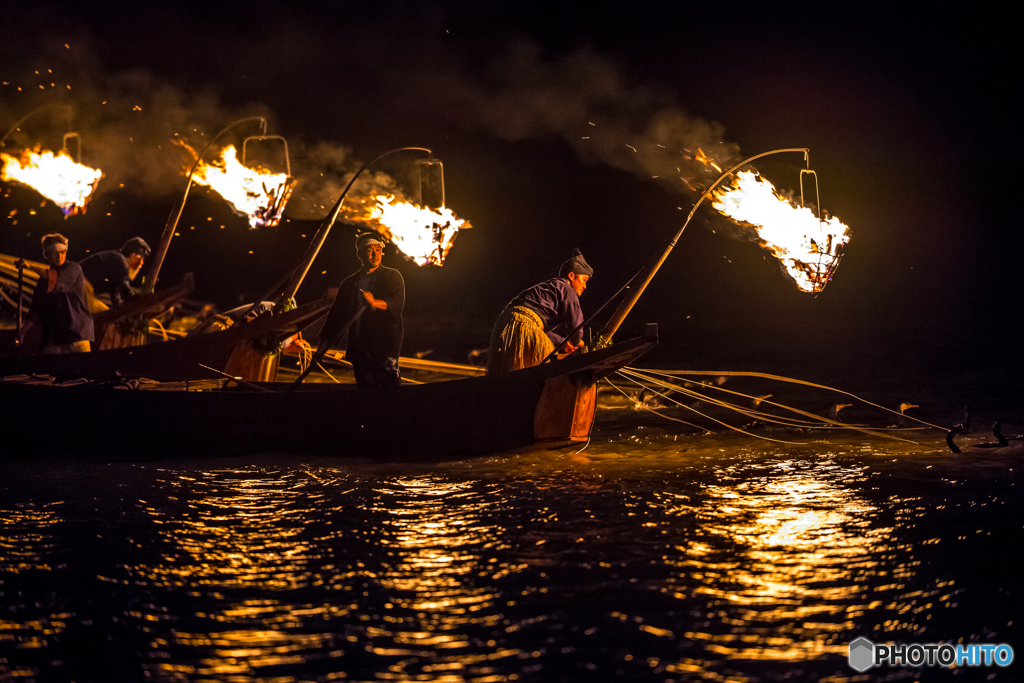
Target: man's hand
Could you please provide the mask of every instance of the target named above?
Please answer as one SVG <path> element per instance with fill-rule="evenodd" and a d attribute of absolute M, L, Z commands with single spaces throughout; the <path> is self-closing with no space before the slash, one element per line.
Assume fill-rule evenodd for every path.
<path fill-rule="evenodd" d="M 364 290 L 360 290 L 368 303 L 373 308 L 379 310 L 387 310 L 387 302 L 381 299 L 374 298 L 371 292 Z"/>

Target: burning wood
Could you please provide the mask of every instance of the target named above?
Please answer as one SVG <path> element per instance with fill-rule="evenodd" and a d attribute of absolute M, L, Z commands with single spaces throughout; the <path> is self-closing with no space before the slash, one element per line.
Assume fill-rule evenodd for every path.
<path fill-rule="evenodd" d="M 286 204 L 297 181 L 284 173 L 272 173 L 261 167 L 251 168 L 243 165 L 237 158 L 237 150 L 232 144 L 222 149 L 220 159 L 209 164 L 201 160 L 193 176 L 193 182 L 210 187 L 223 197 L 238 214 L 247 217 L 251 229 L 276 226 L 280 221 Z M 195 152 L 186 142 L 174 141 L 186 148 L 195 158 Z"/>
<path fill-rule="evenodd" d="M 738 223 L 750 225 L 756 229 L 760 244 L 779 260 L 800 289 L 807 292 L 820 292 L 829 281 L 849 240 L 849 228 L 833 216 L 821 221 L 809 208 L 796 206 L 788 199 L 777 192 L 773 185 L 753 172 L 738 172 L 730 185 L 714 191 L 714 208 Z"/>
<path fill-rule="evenodd" d="M 380 194 L 363 204 L 361 213 L 347 212 L 351 220 L 365 223 L 391 240 L 402 253 L 419 265 L 442 265 L 460 229 L 472 227 L 467 221 L 460 219 L 446 206 L 435 210 L 419 206 L 390 195 Z"/>
<path fill-rule="evenodd" d="M 88 201 L 103 176 L 102 171 L 75 162 L 65 149 L 57 153 L 47 150 L 41 151 L 38 146 L 34 150 L 26 149 L 17 157 L 1 153 L 0 181 L 15 181 L 31 187 L 60 207 L 66 216 L 84 212 Z"/>

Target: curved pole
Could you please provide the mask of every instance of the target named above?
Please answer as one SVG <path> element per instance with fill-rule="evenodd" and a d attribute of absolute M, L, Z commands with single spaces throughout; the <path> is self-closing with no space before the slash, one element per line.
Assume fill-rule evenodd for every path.
<path fill-rule="evenodd" d="M 700 205 L 712 192 L 719 184 L 739 168 L 759 158 L 778 153 L 798 152 L 804 154 L 805 161 L 809 168 L 809 148 L 786 148 L 766 152 L 747 158 L 727 170 L 709 187 L 704 191 L 691 210 L 683 224 L 668 243 L 663 251 L 653 259 L 637 278 L 638 284 L 633 292 L 623 300 L 603 329 L 601 333 L 597 344 L 598 348 L 609 345 L 613 336 L 625 318 L 642 294 L 646 287 L 665 261 Z"/>
<path fill-rule="evenodd" d="M 70 120 L 73 113 L 73 108 L 69 105 L 53 104 L 49 104 L 40 107 L 30 112 L 15 123 L 0 139 L 0 147 L 3 147 L 7 138 L 27 120 L 38 113 L 53 108 L 59 108 L 64 109 L 68 114 L 70 128 Z"/>
<path fill-rule="evenodd" d="M 432 150 L 419 147 L 403 147 L 388 151 L 365 163 L 353 176 L 347 185 L 331 211 L 325 218 L 300 262 L 286 277 L 284 287 L 282 291 L 282 298 L 286 300 L 294 297 L 326 239 L 328 234 L 340 211 L 344 200 L 357 178 L 371 165 L 385 157 L 398 152 L 407 151 L 422 151 L 432 155 Z M 276 284 L 268 296 L 274 296 L 280 284 Z"/>
<path fill-rule="evenodd" d="M 217 140 L 229 130 L 237 125 L 247 122 L 257 120 L 261 122 L 261 133 L 265 133 L 266 127 L 266 121 L 264 117 L 255 116 L 246 118 L 233 122 L 217 134 L 198 155 L 189 173 L 184 194 L 176 210 L 172 209 L 155 254 L 149 271 L 145 277 L 142 289 L 142 294 L 149 294 L 153 293 L 166 254 L 175 232 L 192 184 L 193 177 L 204 155 Z"/>

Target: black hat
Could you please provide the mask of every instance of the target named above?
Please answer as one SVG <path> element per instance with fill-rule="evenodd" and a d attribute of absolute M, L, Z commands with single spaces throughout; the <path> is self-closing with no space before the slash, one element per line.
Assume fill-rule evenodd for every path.
<path fill-rule="evenodd" d="M 126 242 L 120 250 L 123 255 L 128 256 L 135 254 L 140 254 L 147 259 L 151 252 L 149 245 L 140 237 L 134 237 Z"/>
<path fill-rule="evenodd" d="M 578 248 L 576 248 L 571 258 L 561 265 L 559 277 L 564 277 L 571 273 L 575 273 L 581 275 L 593 276 L 594 269 L 589 265 Z"/>

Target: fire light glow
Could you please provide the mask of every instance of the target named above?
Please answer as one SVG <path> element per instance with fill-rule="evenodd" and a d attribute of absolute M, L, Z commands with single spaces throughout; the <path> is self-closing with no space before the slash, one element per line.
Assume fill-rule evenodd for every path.
<path fill-rule="evenodd" d="M 820 292 L 827 284 L 849 240 L 849 228 L 835 217 L 819 220 L 809 208 L 796 206 L 790 200 L 779 194 L 771 183 L 752 172 L 738 172 L 729 186 L 716 190 L 713 194 L 713 207 L 738 223 L 752 225 L 757 231 L 760 244 L 781 262 L 786 272 L 804 292 Z"/>
<path fill-rule="evenodd" d="M 103 176 L 102 171 L 77 163 L 64 149 L 56 153 L 49 150 L 40 151 L 38 147 L 34 150 L 25 149 L 17 157 L 0 153 L 0 181 L 15 181 L 31 187 L 60 207 L 64 213 L 65 217 L 85 211 L 87 202 Z"/>
<path fill-rule="evenodd" d="M 254 169 L 243 165 L 237 158 L 237 150 L 232 144 L 221 150 L 220 160 L 208 164 L 201 160 L 193 176 L 194 182 L 211 188 L 223 197 L 238 214 L 247 217 L 251 229 L 276 226 L 280 222 L 284 208 L 297 181 L 284 173 L 272 173 L 260 167 Z M 178 142 L 194 153 L 191 148 Z"/>
<path fill-rule="evenodd" d="M 381 194 L 376 196 L 365 217 L 354 219 L 367 222 L 393 242 L 400 251 L 419 265 L 442 265 L 460 228 L 470 228 L 469 222 L 458 218 L 447 206 L 434 210 L 400 200 L 393 196 Z"/>

